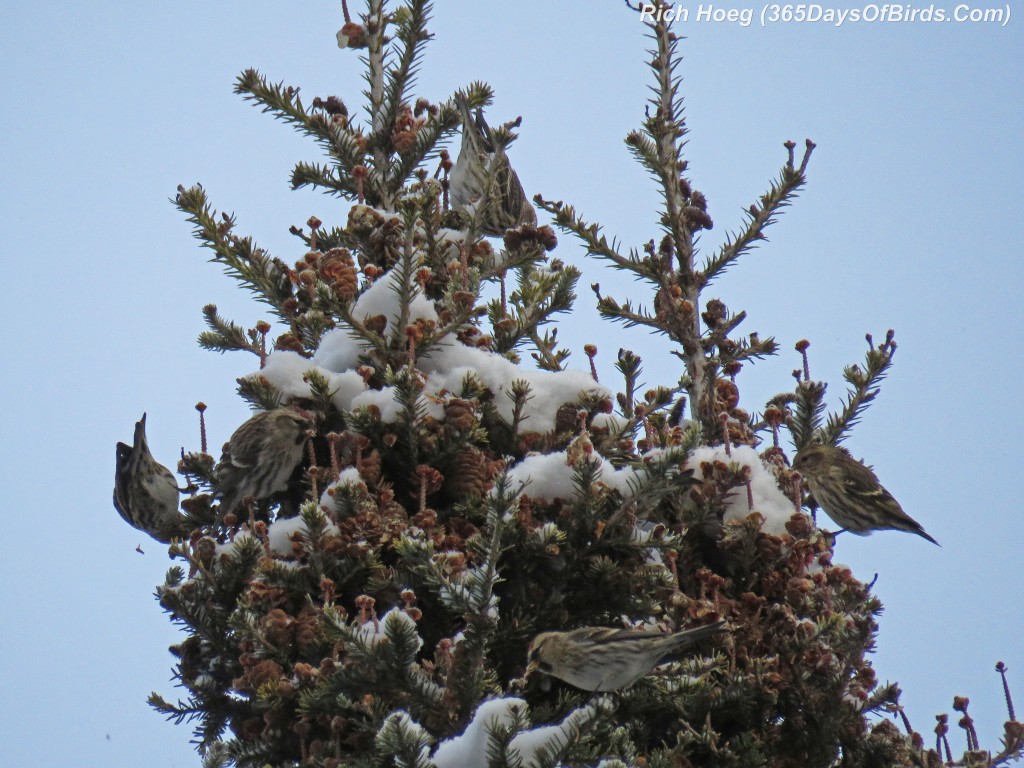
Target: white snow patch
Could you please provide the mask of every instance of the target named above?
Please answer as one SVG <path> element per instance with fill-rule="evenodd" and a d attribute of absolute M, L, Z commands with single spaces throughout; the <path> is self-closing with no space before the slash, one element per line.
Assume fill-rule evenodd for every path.
<path fill-rule="evenodd" d="M 358 365 L 358 357 L 369 348 L 347 329 L 343 328 L 335 328 L 325 332 L 321 338 L 318 348 L 312 359 L 314 363 L 330 371 L 341 372 L 355 369 Z"/>
<path fill-rule="evenodd" d="M 511 697 L 490 700 L 481 704 L 463 733 L 440 743 L 431 758 L 438 768 L 487 768 L 487 745 L 491 738 L 488 730 L 496 727 L 507 727 L 514 722 L 513 707 L 523 712 L 528 712 L 527 704 L 523 699 Z"/>
<path fill-rule="evenodd" d="M 299 515 L 294 517 L 277 519 L 272 522 L 268 528 L 268 537 L 270 549 L 277 554 L 286 555 L 292 554 L 292 535 L 298 531 L 307 536 L 309 532 L 303 517 Z M 339 533 L 337 526 L 328 518 L 324 533 Z"/>
<path fill-rule="evenodd" d="M 426 730 L 412 719 L 408 712 L 401 710 L 389 714 L 380 728 L 378 739 L 383 732 L 392 730 L 409 734 L 414 739 L 425 745 L 420 750 L 419 756 L 426 762 L 428 750 L 426 743 L 430 741 L 430 737 Z"/>
<path fill-rule="evenodd" d="M 316 363 L 292 351 L 278 350 L 269 355 L 263 368 L 248 377 L 252 378 L 262 375 L 287 398 L 294 397 L 310 397 L 311 393 L 309 384 L 303 380 L 307 370 L 320 368 Z"/>
<path fill-rule="evenodd" d="M 473 373 L 494 393 L 494 404 L 503 419 L 512 422 L 514 402 L 510 396 L 512 381 L 521 380 L 529 384 L 529 398 L 523 410 L 523 428 L 528 431 L 547 432 L 553 430 L 558 407 L 567 402 L 577 402 L 581 393 L 587 392 L 610 398 L 612 392 L 593 380 L 588 372 L 573 370 L 555 372 L 521 367 L 501 355 L 457 342 L 448 342 L 426 352 L 418 360 L 419 367 L 428 377 L 423 391 L 430 413 L 439 419 L 443 413 L 442 405 L 431 401 L 446 392 L 459 394 L 466 374 Z M 368 348 L 344 329 L 333 329 L 324 334 L 313 360 L 307 360 L 292 352 L 275 352 L 268 360 L 268 366 L 261 372 L 287 394 L 308 395 L 310 390 L 301 377 L 310 368 L 318 368 L 330 380 L 336 405 L 344 411 L 373 403 L 381 410 L 384 422 L 395 421 L 400 411 L 389 386 L 373 394 L 353 371 L 358 366 L 358 356 Z M 400 310 L 399 294 L 392 288 L 399 277 L 394 268 L 361 295 L 352 312 L 358 319 L 383 313 L 390 320 L 398 317 Z M 410 305 L 410 322 L 420 318 L 438 321 L 433 305 L 424 295 L 417 295 Z M 622 428 L 626 421 L 611 414 L 598 414 L 594 424 L 612 429 Z"/>
<path fill-rule="evenodd" d="M 573 497 L 577 491 L 574 484 L 575 468 L 568 463 L 567 453 L 563 451 L 544 454 L 530 454 L 509 470 L 510 488 L 514 491 L 524 484 L 523 491 L 530 497 L 549 501 L 559 498 L 568 499 Z M 629 467 L 617 469 L 606 459 L 595 452 L 589 459 L 598 462 L 600 471 L 598 482 L 617 490 L 627 496 L 631 495 L 630 482 L 638 475 L 635 469 Z"/>
<path fill-rule="evenodd" d="M 336 488 L 347 486 L 354 486 L 363 483 L 361 476 L 357 468 L 353 466 L 344 469 L 340 471 L 338 478 L 327 486 L 321 495 L 319 502 L 320 507 L 330 510 L 334 508 L 334 493 Z"/>
<path fill-rule="evenodd" d="M 368 389 L 352 399 L 351 404 L 352 410 L 373 405 L 379 409 L 382 422 L 389 423 L 397 421 L 403 409 L 396 397 L 396 387 L 387 386 L 379 390 Z"/>
<path fill-rule="evenodd" d="M 247 378 L 265 377 L 272 385 L 280 391 L 285 399 L 294 398 L 309 398 L 312 394 L 310 384 L 304 379 L 308 371 L 316 371 L 327 380 L 329 391 L 336 406 L 343 410 L 350 410 L 352 401 L 357 395 L 367 390 L 367 386 L 362 378 L 354 371 L 334 372 L 318 365 L 315 356 L 311 361 L 290 350 L 278 350 L 268 356 L 264 368 L 249 374 Z"/>
<path fill-rule="evenodd" d="M 750 468 L 750 482 L 753 499 L 752 508 L 748 503 L 746 486 L 739 486 L 733 490 L 726 501 L 725 522 L 742 519 L 756 511 L 766 518 L 761 529 L 768 534 L 779 535 L 786 533 L 785 525 L 796 511 L 792 500 L 785 496 L 779 488 L 774 474 L 770 467 L 763 462 L 755 449 L 749 446 L 732 446 L 731 456 L 726 453 L 724 446 L 709 447 L 705 446 L 696 449 L 688 459 L 687 466 L 693 469 L 696 475 L 701 475 L 700 465 L 705 462 L 721 461 L 726 464 L 739 464 Z"/>
<path fill-rule="evenodd" d="M 467 373 L 474 372 L 494 394 L 494 403 L 502 418 L 510 422 L 513 417 L 514 399 L 510 396 L 512 381 L 524 380 L 530 387 L 529 398 L 525 406 L 523 428 L 528 431 L 547 432 L 553 430 L 558 407 L 567 402 L 577 402 L 581 392 L 595 392 L 604 397 L 611 397 L 611 392 L 593 380 L 588 372 L 570 370 L 555 372 L 521 367 L 499 354 L 457 343 L 440 345 L 419 360 L 421 370 L 429 374 L 427 392 L 438 393 L 444 390 L 458 392 Z"/>
<path fill-rule="evenodd" d="M 388 611 L 376 621 L 368 621 L 353 628 L 353 633 L 355 637 L 367 645 L 372 647 L 386 639 L 388 631 L 395 632 L 400 630 L 403 624 L 415 630 L 416 626 L 414 620 L 400 608 L 395 607 Z M 422 648 L 423 642 L 417 633 L 418 643 L 418 648 Z"/>
<path fill-rule="evenodd" d="M 388 319 L 387 331 L 391 333 L 401 314 L 401 303 L 400 290 L 402 283 L 399 267 L 394 267 L 375 281 L 357 300 L 351 314 L 358 320 L 363 321 L 368 317 L 383 315 Z M 416 288 L 416 294 L 408 308 L 408 320 L 410 324 L 419 319 L 438 321 L 438 316 L 432 302 Z"/>
<path fill-rule="evenodd" d="M 524 700 L 516 697 L 508 697 L 489 700 L 481 704 L 463 733 L 440 743 L 431 758 L 437 768 L 486 768 L 492 740 L 491 732 L 496 728 L 513 726 L 517 719 L 528 722 L 529 714 L 528 706 Z M 541 748 L 549 750 L 577 739 L 583 727 L 596 715 L 597 709 L 593 704 L 574 711 L 560 723 L 521 731 L 510 741 L 508 753 L 517 752 L 523 766 L 533 765 Z"/>
<path fill-rule="evenodd" d="M 368 387 L 362 377 L 354 371 L 346 371 L 338 373 L 323 372 L 327 374 L 332 403 L 340 410 L 344 411 L 351 410 L 353 400 L 362 393 L 368 391 Z"/>

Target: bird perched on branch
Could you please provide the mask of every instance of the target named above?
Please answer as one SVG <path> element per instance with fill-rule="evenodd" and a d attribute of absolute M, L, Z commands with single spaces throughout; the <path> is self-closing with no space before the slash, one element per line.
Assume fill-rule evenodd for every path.
<path fill-rule="evenodd" d="M 511 167 L 503 146 L 497 144 L 480 108 L 473 116 L 463 94 L 456 94 L 455 100 L 462 116 L 462 143 L 450 180 L 451 205 L 454 209 L 462 210 L 472 216 L 481 205 L 486 206 L 481 215 L 479 230 L 484 235 L 501 236 L 509 229 L 524 225 L 536 225 L 536 213 L 525 193 L 516 173 Z"/>
<path fill-rule="evenodd" d="M 844 530 L 862 536 L 870 534 L 873 530 L 896 530 L 914 533 L 937 545 L 937 541 L 924 531 L 922 526 L 904 512 L 899 503 L 881 484 L 871 468 L 853 458 L 845 448 L 828 445 L 810 445 L 798 451 L 793 461 L 793 468 L 800 472 L 818 505 Z"/>
<path fill-rule="evenodd" d="M 179 490 L 174 476 L 169 469 L 156 461 L 149 450 L 146 435 L 146 413 L 136 424 L 132 447 L 118 441 L 116 448 L 115 486 L 113 493 L 113 505 L 127 523 L 164 543 L 169 543 L 172 537 L 185 535 L 185 517 L 180 511 L 178 505 Z"/>
<path fill-rule="evenodd" d="M 221 518 L 232 511 L 248 497 L 258 500 L 266 499 L 276 493 L 287 489 L 288 483 L 295 468 L 302 460 L 305 443 L 315 426 L 315 416 L 301 408 L 290 406 L 258 413 L 239 426 L 226 444 L 220 461 L 213 472 L 221 500 Z"/>
<path fill-rule="evenodd" d="M 662 659 L 702 640 L 724 631 L 724 622 L 720 621 L 716 623 L 667 634 L 633 629 L 586 627 L 566 632 L 547 632 L 536 636 L 529 646 L 526 677 L 536 671 L 559 678 L 573 686 L 587 691 L 612 691 L 627 687 L 652 671 Z"/>

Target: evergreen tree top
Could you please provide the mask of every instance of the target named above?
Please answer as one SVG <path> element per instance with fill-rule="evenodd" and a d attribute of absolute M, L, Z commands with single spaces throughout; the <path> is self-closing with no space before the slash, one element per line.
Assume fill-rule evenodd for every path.
<path fill-rule="evenodd" d="M 244 327 L 206 305 L 201 347 L 252 353 L 255 371 L 238 380 L 239 393 L 259 411 L 231 437 L 218 461 L 203 443 L 178 464 L 188 484 L 171 556 L 179 560 L 158 590 L 159 601 L 189 636 L 172 650 L 185 700 L 173 704 L 154 693 L 152 705 L 177 721 L 191 720 L 206 765 L 414 766 L 527 765 L 935 765 L 949 754 L 941 731 L 935 751 L 906 723 L 905 733 L 877 715 L 902 714 L 896 685 L 878 685 L 869 658 L 882 605 L 868 586 L 831 560 L 835 536 L 821 529 L 781 440 L 787 430 L 795 449 L 840 443 L 876 396 L 896 350 L 891 331 L 879 347 L 869 338 L 864 367 L 847 367 L 848 395 L 828 416 L 825 385 L 812 378 L 805 341 L 795 385 L 754 414 L 739 406 L 743 365 L 776 354 L 775 339 L 737 332 L 746 317 L 706 291 L 757 244 L 803 187 L 814 143 L 787 144 L 784 165 L 719 249 L 702 257 L 699 234 L 714 227 L 707 200 L 688 172 L 677 38 L 665 21 L 648 21 L 653 94 L 641 128 L 629 134 L 626 146 L 657 183 L 663 201 L 649 243 L 627 250 L 564 202 L 534 198 L 552 226 L 524 214 L 512 143 L 516 121 L 491 128 L 478 111 L 494 100 L 487 84 L 469 83 L 438 105 L 411 95 L 428 40 L 429 2 L 394 6 L 370 0 L 363 15 L 346 15 L 337 44 L 363 52 L 365 122 L 338 96 L 302 101 L 298 91 L 246 70 L 235 90 L 321 144 L 328 161 L 296 165 L 292 186 L 315 186 L 347 203 L 343 221 L 292 228 L 303 254 L 291 264 L 237 233 L 234 216 L 216 213 L 202 186 L 180 187 L 175 202 L 214 261 L 269 308 L 274 320 Z M 620 300 L 592 286 L 603 318 L 660 333 L 681 363 L 678 381 L 641 390 L 641 359 L 625 348 L 615 357 L 621 385 L 598 381 L 595 344 L 586 349 L 590 370 L 571 370 L 555 322 L 572 309 L 580 269 L 556 257 L 556 228 L 650 290 L 646 302 Z M 635 681 L 600 696 L 528 664 L 526 650 L 540 633 L 582 630 L 588 638 L 622 638 L 601 628 L 643 629 L 653 637 L 708 624 L 726 632 L 676 659 L 654 655 Z M 572 646 L 562 664 L 625 663 L 620 646 Z M 442 144 L 458 131 L 481 131 L 454 163 Z M 1011 721 L 1003 755 L 987 756 L 992 765 L 1020 754 L 1024 737 Z M 492 242 L 496 222 L 512 223 Z"/>

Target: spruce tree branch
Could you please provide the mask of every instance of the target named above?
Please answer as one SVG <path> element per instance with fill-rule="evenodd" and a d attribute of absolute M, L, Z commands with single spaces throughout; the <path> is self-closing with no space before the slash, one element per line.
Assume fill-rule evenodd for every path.
<path fill-rule="evenodd" d="M 431 739 L 428 733 L 410 718 L 406 712 L 400 711 L 389 715 L 376 735 L 376 745 L 380 753 L 389 757 L 397 768 L 436 768 L 435 764 L 426 757 Z"/>
<path fill-rule="evenodd" d="M 426 0 L 412 0 L 406 7 L 407 13 L 401 22 L 397 23 L 397 33 L 394 38 L 402 44 L 397 64 L 389 68 L 385 76 L 383 126 L 394 126 L 406 93 L 414 86 L 425 44 L 433 37 L 426 29 L 426 23 L 431 10 L 431 4 Z"/>
<path fill-rule="evenodd" d="M 398 295 L 399 303 L 399 317 L 396 325 L 392 330 L 391 345 L 400 349 L 404 347 L 406 328 L 409 324 L 410 312 L 410 306 L 420 291 L 413 276 L 420 265 L 417 255 L 418 251 L 413 245 L 413 236 L 416 229 L 416 210 L 407 210 L 404 217 L 405 221 L 402 258 L 396 267 L 399 275 L 399 280 L 398 284 L 393 283 L 392 287 Z"/>
<path fill-rule="evenodd" d="M 317 232 L 316 242 L 319 250 L 326 252 L 335 247 L 344 247 L 352 250 L 359 248 L 359 239 L 346 229 L 332 227 L 329 231 L 322 227 Z M 301 240 L 305 245 L 307 249 L 311 249 L 313 244 L 310 234 L 306 233 L 302 228 L 292 227 L 290 232 Z"/>
<path fill-rule="evenodd" d="M 314 163 L 300 161 L 296 165 L 291 176 L 291 185 L 293 190 L 306 186 L 311 186 L 325 189 L 328 193 L 349 199 L 355 198 L 357 194 L 357 188 L 350 176 L 339 178 L 334 169 Z"/>
<path fill-rule="evenodd" d="M 258 374 L 244 377 L 237 379 L 237 391 L 240 397 L 254 407 L 264 410 L 272 410 L 280 406 L 284 396 L 264 375 Z"/>
<path fill-rule="evenodd" d="M 447 105 L 441 105 L 436 115 L 430 115 L 417 132 L 415 144 L 409 151 L 398 155 L 391 165 L 390 174 L 391 183 L 396 192 L 402 189 L 417 167 L 432 160 L 440 154 L 439 142 L 454 132 L 459 122 L 458 112 Z"/>
<path fill-rule="evenodd" d="M 705 263 L 700 273 L 703 284 L 707 284 L 725 272 L 727 268 L 736 262 L 740 256 L 752 250 L 760 240 L 765 239 L 764 230 L 775 221 L 782 209 L 790 205 L 805 183 L 806 179 L 804 172 L 788 164 L 780 171 L 780 177 L 760 199 L 761 206 L 751 206 L 747 213 L 747 223 L 742 232 L 737 235 L 729 237 L 716 255 Z"/>
<path fill-rule="evenodd" d="M 556 345 L 553 338 L 543 337 L 535 330 L 529 333 L 529 338 L 536 348 L 539 358 L 538 362 L 542 362 L 542 367 L 551 371 L 562 371 L 562 366 L 561 361 L 555 351 Z"/>
<path fill-rule="evenodd" d="M 658 144 L 639 130 L 629 132 L 625 141 L 630 152 L 651 175 L 656 181 L 664 182 Z"/>
<path fill-rule="evenodd" d="M 680 264 L 681 282 L 688 283 L 693 271 L 693 246 L 692 233 L 683 216 L 684 202 L 680 185 L 681 173 L 685 167 L 679 142 L 687 133 L 680 99 L 678 95 L 679 79 L 675 72 L 679 62 L 676 52 L 678 38 L 670 31 L 668 21 L 659 20 L 650 25 L 657 47 L 650 65 L 656 76 L 656 96 L 651 102 L 655 114 L 645 122 L 646 132 L 656 145 L 655 171 L 659 179 L 665 207 L 663 222 L 671 233 L 675 251 Z"/>
<path fill-rule="evenodd" d="M 422 395 L 422 382 L 418 373 L 412 366 L 397 367 L 397 373 L 387 381 L 396 389 L 396 401 L 402 405 L 402 415 L 399 421 L 400 427 L 404 427 L 403 446 L 410 464 L 416 467 L 420 462 L 419 436 L 426 416 L 426 402 Z"/>
<path fill-rule="evenodd" d="M 624 392 L 618 394 L 616 398 L 621 413 L 628 421 L 628 431 L 632 435 L 639 423 L 636 407 L 635 395 L 642 370 L 642 360 L 637 354 L 630 350 L 621 347 L 618 352 L 615 367 L 622 374 L 624 381 Z"/>
<path fill-rule="evenodd" d="M 691 414 L 711 432 L 715 425 L 711 393 L 714 385 L 715 369 L 709 365 L 701 336 L 699 306 L 703 281 L 694 271 L 694 252 L 693 233 L 686 213 L 681 174 L 685 169 L 680 141 L 687 133 L 678 91 L 679 79 L 675 72 L 680 61 L 676 52 L 678 38 L 669 30 L 669 22 L 661 15 L 650 27 L 657 46 L 651 65 L 656 75 L 656 98 L 651 101 L 655 113 L 645 122 L 645 130 L 657 147 L 657 170 L 665 206 L 662 222 L 670 234 L 678 267 L 676 283 L 681 293 L 680 299 L 694 308 L 687 314 L 672 312 L 676 319 L 673 337 L 683 348 L 682 356 L 690 383 L 688 389 Z"/>
<path fill-rule="evenodd" d="M 369 88 L 367 94 L 371 118 L 372 150 L 373 161 L 369 181 L 383 194 L 379 204 L 387 210 L 393 210 L 394 196 L 389 193 L 387 179 L 388 143 L 381 140 L 385 132 L 390 130 L 391 123 L 387 122 L 387 109 L 385 103 L 386 52 L 384 31 L 383 0 L 368 0 L 368 14 L 364 18 L 367 34 L 368 53 L 366 59 L 367 67 L 366 78 Z"/>
<path fill-rule="evenodd" d="M 301 313 L 295 320 L 293 332 L 297 330 L 303 347 L 308 350 L 316 350 L 324 333 L 335 326 L 334 321 L 325 310 L 331 308 L 336 315 L 341 307 L 339 302 L 330 301 L 329 305 L 310 308 Z M 329 295 L 329 289 L 320 290 L 322 283 L 318 283 L 318 299 L 325 294 Z"/>
<path fill-rule="evenodd" d="M 817 441 L 822 419 L 826 407 L 824 396 L 827 385 L 822 382 L 808 381 L 801 381 L 797 386 L 793 403 L 795 411 L 787 421 L 787 425 L 793 437 L 794 446 L 798 450 Z"/>
<path fill-rule="evenodd" d="M 331 119 L 322 112 L 307 112 L 297 89 L 283 83 L 271 84 L 255 70 L 250 69 L 240 74 L 234 86 L 234 92 L 243 94 L 247 101 L 254 101 L 263 105 L 263 112 L 273 113 L 276 118 L 283 120 L 314 139 L 337 161 L 338 176 L 332 171 L 313 165 L 299 163 L 292 174 L 292 188 L 307 184 L 329 187 L 333 193 L 343 195 L 350 199 L 356 198 L 356 187 L 351 175 L 352 168 L 362 163 L 362 152 L 357 135 L 344 124 Z"/>
<path fill-rule="evenodd" d="M 561 370 L 560 361 L 565 359 L 568 355 L 555 351 L 557 333 L 539 335 L 538 329 L 550 322 L 553 315 L 571 310 L 575 297 L 575 287 L 580 274 L 576 268 L 562 264 L 560 260 L 554 259 L 546 270 L 531 263 L 518 269 L 518 286 L 508 299 L 515 312 L 515 333 L 504 335 L 505 352 L 511 349 L 522 339 L 529 339 L 537 349 L 543 361 L 544 367 L 553 370 Z M 494 305 L 494 316 L 500 315 L 500 305 Z"/>
<path fill-rule="evenodd" d="M 208 745 L 205 753 L 202 757 L 202 768 L 228 768 L 232 760 L 227 743 L 223 741 L 219 740 Z"/>
<path fill-rule="evenodd" d="M 246 100 L 263 105 L 263 112 L 272 112 L 278 118 L 290 124 L 316 140 L 337 162 L 338 175 L 333 171 L 314 165 L 299 163 L 293 172 L 292 182 L 293 188 L 308 184 L 325 187 L 333 192 L 352 199 L 356 197 L 356 186 L 351 175 L 352 169 L 363 162 L 363 152 L 357 135 L 344 124 L 330 119 L 321 111 L 308 112 L 302 103 L 298 89 L 284 86 L 283 83 L 271 84 L 254 69 L 247 69 L 236 79 L 235 92 L 243 95 Z"/>
<path fill-rule="evenodd" d="M 273 112 L 274 116 L 288 123 L 317 140 L 327 148 L 331 148 L 332 139 L 327 121 L 319 114 L 309 115 L 302 103 L 298 89 L 281 83 L 271 84 L 256 70 L 251 68 L 243 71 L 236 79 L 234 92 L 243 96 L 246 101 L 253 101 L 263 106 L 262 112 Z"/>
<path fill-rule="evenodd" d="M 533 313 L 516 313 L 514 320 L 515 327 L 511 332 L 499 333 L 500 339 L 496 337 L 496 349 L 501 353 L 511 352 L 526 341 L 532 342 L 536 345 L 534 338 L 538 335 L 538 329 L 551 322 L 551 315 L 566 310 L 562 309 L 549 308 L 544 310 L 538 310 Z M 491 304 L 493 310 L 496 304 Z"/>
<path fill-rule="evenodd" d="M 537 768 L 557 768 L 565 759 L 571 747 L 584 741 L 586 737 L 595 731 L 595 721 L 608 719 L 615 711 L 616 706 L 609 696 L 602 696 L 574 710 L 562 721 L 549 730 L 546 742 L 538 746 L 532 764 Z"/>
<path fill-rule="evenodd" d="M 523 709 L 514 705 L 507 714 L 510 722 L 502 724 L 498 720 L 488 724 L 485 754 L 487 768 L 525 768 L 517 750 L 511 748 L 511 743 L 518 734 L 528 728 L 530 724 L 527 716 Z M 530 761 L 530 768 L 536 768 L 536 761 Z"/>
<path fill-rule="evenodd" d="M 431 336 L 421 351 L 425 354 L 429 354 L 429 350 L 437 347 L 450 336 L 456 334 L 470 325 L 473 317 L 473 310 L 471 306 L 470 308 L 460 309 L 457 313 L 453 313 L 451 321 L 443 325 Z"/>
<path fill-rule="evenodd" d="M 151 707 L 162 714 L 166 715 L 167 719 L 179 724 L 199 718 L 204 715 L 204 707 L 202 702 L 194 698 L 190 698 L 188 702 L 179 701 L 174 705 L 155 692 L 151 692 L 148 698 L 148 702 Z"/>
<path fill-rule="evenodd" d="M 291 319 L 282 304 L 294 294 L 288 268 L 280 261 L 271 257 L 262 249 L 254 246 L 250 237 L 239 238 L 230 233 L 235 223 L 233 217 L 224 214 L 220 223 L 216 222 L 214 210 L 207 200 L 205 192 L 201 186 L 197 185 L 187 189 L 181 186 L 173 202 L 194 227 L 193 234 L 205 247 L 213 251 L 211 261 L 221 264 L 226 272 L 240 282 L 260 300 L 270 305 L 282 320 L 289 323 Z"/>
<path fill-rule="evenodd" d="M 987 768 L 999 768 L 1012 762 L 1016 762 L 1024 758 L 1024 743 L 1013 744 L 1005 745 L 1004 739 L 1004 750 L 991 758 L 986 767 Z"/>
<path fill-rule="evenodd" d="M 407 12 L 397 26 L 396 39 L 400 45 L 397 63 L 386 71 L 380 126 L 375 119 L 372 141 L 375 146 L 387 146 L 389 150 L 394 151 L 393 133 L 399 119 L 407 92 L 414 86 L 424 46 L 433 36 L 425 29 L 432 5 L 426 0 L 413 0 L 406 8 Z M 401 190 L 408 175 L 423 158 L 419 156 L 406 171 L 406 162 L 400 162 L 398 168 L 377 164 L 378 171 L 386 176 L 381 181 L 387 189 L 389 196 L 396 196 Z M 440 132 L 435 132 L 434 142 L 426 143 L 427 137 L 422 137 L 417 146 L 425 151 L 434 145 Z"/>
<path fill-rule="evenodd" d="M 339 314 L 344 323 L 349 327 L 353 335 L 370 345 L 380 353 L 385 356 L 390 352 L 387 340 L 380 334 L 367 327 L 365 323 L 355 317 L 352 313 L 353 304 L 344 306 Z"/>
<path fill-rule="evenodd" d="M 573 207 L 558 201 L 549 201 L 538 195 L 533 198 L 539 207 L 553 215 L 553 224 L 574 235 L 582 241 L 586 247 L 588 254 L 611 261 L 615 266 L 631 271 L 640 276 L 656 282 L 656 277 L 645 272 L 643 262 L 635 257 L 626 258 L 617 251 L 614 243 L 609 243 L 604 235 L 599 235 L 600 227 L 596 224 L 588 224 L 578 217 Z"/>
<path fill-rule="evenodd" d="M 776 354 L 778 347 L 777 343 L 773 337 L 769 337 L 763 340 L 757 337 L 756 334 L 751 334 L 749 340 L 741 339 L 738 343 L 738 347 L 731 356 L 731 359 L 739 361 L 752 360 L 759 360 Z"/>
<path fill-rule="evenodd" d="M 554 218 L 554 224 L 583 241 L 589 255 L 610 261 L 614 267 L 628 271 L 636 276 L 644 279 L 661 289 L 666 285 L 666 271 L 656 259 L 640 258 L 633 251 L 628 258 L 619 253 L 614 242 L 609 243 L 606 237 L 599 234 L 601 228 L 596 224 L 588 224 L 577 215 L 573 207 L 558 201 L 549 201 L 537 195 L 534 199 L 538 206 L 552 214 Z M 633 310 L 628 302 L 622 308 L 612 299 L 602 296 L 596 283 L 593 288 L 597 296 L 599 312 L 604 316 L 625 323 L 627 327 L 642 325 L 676 338 L 674 332 L 659 318 Z"/>
<path fill-rule="evenodd" d="M 328 153 L 337 162 L 337 169 L 340 175 L 339 184 L 346 184 L 346 189 L 350 190 L 350 199 L 356 199 L 358 194 L 354 171 L 358 166 L 364 166 L 366 162 L 366 149 L 367 141 L 360 131 L 332 122 L 329 128 L 331 142 Z M 379 188 L 372 176 L 364 187 L 364 196 L 369 204 L 376 205 L 380 196 Z"/>
<path fill-rule="evenodd" d="M 499 477 L 494 491 L 488 501 L 486 524 L 478 535 L 466 542 L 477 564 L 454 576 L 448 575 L 428 560 L 422 563 L 428 571 L 428 580 L 438 587 L 440 596 L 449 609 L 462 614 L 465 621 L 464 640 L 458 644 L 447 679 L 447 698 L 455 708 L 454 713 L 460 722 L 466 722 L 484 693 L 493 683 L 486 666 L 487 652 L 493 641 L 499 620 L 498 601 L 495 589 L 502 580 L 498 568 L 499 561 L 506 548 L 504 540 L 508 533 L 515 497 L 510 490 L 507 475 Z"/>
<path fill-rule="evenodd" d="M 200 347 L 207 350 L 221 352 L 240 350 L 252 352 L 258 357 L 262 357 L 261 349 L 253 340 L 249 338 L 243 328 L 219 315 L 216 305 L 208 304 L 203 309 L 204 320 L 210 330 L 201 332 L 198 339 Z"/>
<path fill-rule="evenodd" d="M 875 349 L 869 334 L 868 338 L 870 346 L 865 358 L 865 370 L 856 365 L 848 366 L 844 371 L 844 378 L 850 385 L 844 405 L 840 413 L 831 413 L 821 433 L 822 443 L 829 445 L 837 445 L 844 440 L 848 431 L 859 422 L 864 412 L 880 391 L 880 385 L 886 376 L 892 364 L 892 358 L 896 348 L 893 331 L 887 333 L 885 344 Z"/>
<path fill-rule="evenodd" d="M 660 319 L 641 310 L 635 310 L 628 300 L 622 307 L 613 299 L 601 295 L 599 284 L 595 284 L 591 286 L 598 300 L 598 311 L 602 316 L 622 323 L 627 327 L 644 326 L 652 329 L 659 333 L 670 335 L 671 332 Z"/>

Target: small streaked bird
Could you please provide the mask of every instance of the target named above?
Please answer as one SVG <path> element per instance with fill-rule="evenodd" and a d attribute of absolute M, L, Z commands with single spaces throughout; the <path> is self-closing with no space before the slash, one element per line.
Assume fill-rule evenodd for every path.
<path fill-rule="evenodd" d="M 904 512 L 899 503 L 881 484 L 872 469 L 851 456 L 845 448 L 826 445 L 810 445 L 798 451 L 793 461 L 793 468 L 801 474 L 816 502 L 842 530 L 864 536 L 875 530 L 896 530 L 914 533 L 937 545 L 937 541 L 926 532 L 921 525 Z"/>
<path fill-rule="evenodd" d="M 311 413 L 298 407 L 288 406 L 258 413 L 239 426 L 226 444 L 220 461 L 213 472 L 221 501 L 221 517 L 231 512 L 248 497 L 258 500 L 266 499 L 276 493 L 287 489 L 289 480 L 296 467 L 302 460 L 304 447 L 310 430 L 315 429 L 315 418 Z"/>
<path fill-rule="evenodd" d="M 523 225 L 537 225 L 536 213 L 525 193 L 516 172 L 512 169 L 505 151 L 497 146 L 480 108 L 472 115 L 464 96 L 456 93 L 455 100 L 462 116 L 462 139 L 460 151 L 450 177 L 451 206 L 455 209 L 464 211 L 472 215 L 478 205 L 486 205 L 480 224 L 480 232 L 485 235 L 502 236 L 506 230 Z M 482 200 L 488 183 L 488 168 L 493 175 L 488 202 Z"/>
<path fill-rule="evenodd" d="M 135 528 L 148 534 L 160 542 L 169 543 L 173 537 L 185 535 L 185 517 L 179 510 L 178 504 L 179 490 L 174 476 L 169 469 L 157 462 L 150 453 L 146 437 L 146 413 L 136 424 L 132 447 L 119 441 L 116 446 L 116 465 L 113 498 L 114 506 L 123 519 Z"/>
<path fill-rule="evenodd" d="M 599 627 L 586 627 L 566 632 L 547 632 L 539 635 L 531 642 L 528 653 L 528 664 L 525 677 L 536 671 L 558 678 L 577 688 L 590 691 L 613 691 L 627 687 L 648 674 L 666 657 L 677 653 L 691 645 L 724 631 L 724 621 L 672 633 L 647 632 L 643 630 Z"/>

